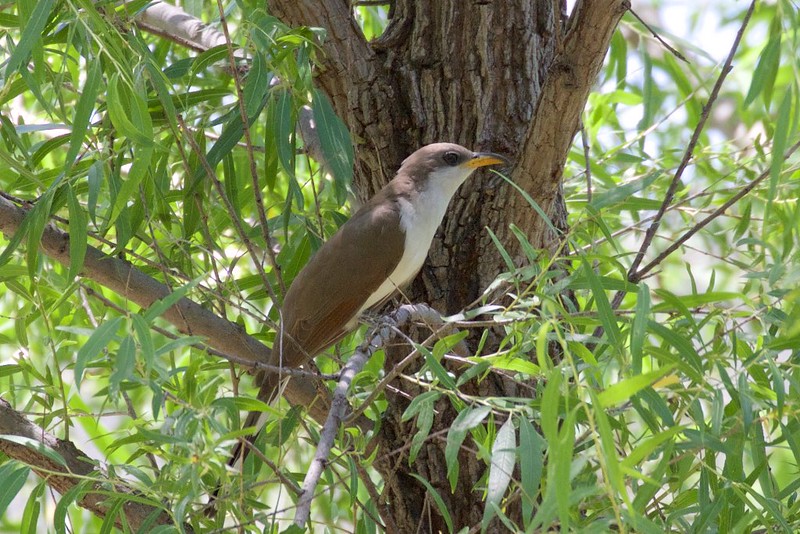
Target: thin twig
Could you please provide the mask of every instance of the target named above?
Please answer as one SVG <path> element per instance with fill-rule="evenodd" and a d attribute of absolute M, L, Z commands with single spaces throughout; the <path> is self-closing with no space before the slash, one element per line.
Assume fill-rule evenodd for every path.
<path fill-rule="evenodd" d="M 767 167 L 761 174 L 712 213 L 689 230 L 663 251 L 652 261 L 640 269 L 637 273 L 642 276 L 646 274 L 703 228 L 723 214 L 729 208 L 750 192 L 758 185 L 770 176 L 771 168 Z M 784 161 L 790 157 L 800 146 L 800 140 L 786 151 L 783 157 Z"/>
<path fill-rule="evenodd" d="M 685 56 L 684 56 L 676 49 L 669 44 L 662 38 L 631 8 L 627 9 L 631 14 L 634 17 L 646 28 L 657 41 L 661 44 L 671 53 L 676 57 L 681 60 L 688 64 L 691 64 Z"/>
<path fill-rule="evenodd" d="M 659 226 L 664 214 L 671 203 L 679 185 L 683 174 L 693 156 L 694 151 L 723 83 L 732 69 L 731 65 L 734 57 L 754 9 L 756 0 L 752 1 L 728 55 L 706 103 L 681 161 L 677 169 L 663 201 L 653 221 L 646 231 L 642 244 L 628 272 L 628 281 L 635 283 L 639 280 L 637 270 L 650 246 Z"/>
<path fill-rule="evenodd" d="M 282 293 L 285 293 L 286 289 L 282 278 L 280 266 L 277 260 L 270 232 L 259 181 L 259 175 L 253 151 L 253 144 L 250 129 L 250 121 L 246 109 L 244 96 L 241 86 L 241 79 L 236 68 L 237 63 L 226 20 L 224 5 L 218 0 L 217 4 L 220 18 L 220 23 L 226 42 L 229 62 L 234 80 L 234 85 L 237 95 L 239 109 L 242 122 L 244 136 L 247 147 L 247 153 L 253 187 L 253 193 L 265 243 L 265 247 Z M 274 304 L 279 302 L 271 285 L 266 280 L 265 276 L 265 285 Z M 259 262 L 255 262 L 258 270 L 263 270 Z M 255 255 L 252 260 L 257 260 Z"/>
<path fill-rule="evenodd" d="M 344 367 L 334 393 L 329 414 L 322 429 L 318 446 L 315 455 L 307 472 L 302 487 L 302 493 L 298 501 L 295 513 L 294 524 L 302 528 L 306 525 L 310 516 L 310 510 L 316 487 L 325 468 L 339 428 L 343 420 L 348 404 L 346 397 L 347 392 L 354 377 L 363 367 L 374 352 L 384 344 L 384 336 L 388 336 L 388 329 L 385 333 L 379 333 L 372 337 L 368 345 L 359 349 L 353 354 Z"/>

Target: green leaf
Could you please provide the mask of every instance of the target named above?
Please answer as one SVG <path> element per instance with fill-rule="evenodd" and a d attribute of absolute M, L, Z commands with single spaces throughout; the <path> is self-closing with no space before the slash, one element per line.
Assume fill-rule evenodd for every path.
<path fill-rule="evenodd" d="M 6 517 L 5 512 L 12 501 L 17 495 L 24 485 L 31 470 L 26 466 L 22 466 L 15 461 L 7 461 L 2 465 L 0 465 L 0 478 L 3 482 L 0 486 L 0 517 Z"/>
<path fill-rule="evenodd" d="M 115 128 L 123 135 L 142 147 L 151 147 L 154 143 L 154 133 L 145 101 L 139 97 L 138 93 L 130 91 L 120 80 L 119 75 L 115 73 L 109 81 L 107 89 L 107 102 L 109 117 Z"/>
<path fill-rule="evenodd" d="M 550 443 L 555 443 L 557 436 L 559 408 L 559 402 L 561 393 L 560 389 L 562 378 L 562 372 L 560 368 L 553 368 L 548 375 L 544 392 L 541 399 L 541 426 L 545 439 Z"/>
<path fill-rule="evenodd" d="M 135 365 L 135 344 L 132 336 L 126 336 L 121 341 L 118 348 L 114 353 L 113 364 L 113 371 L 109 379 L 109 390 L 113 394 L 119 391 L 122 382 L 130 379 L 133 377 Z"/>
<path fill-rule="evenodd" d="M 575 422 L 576 406 L 567 416 L 555 442 L 550 444 L 549 451 L 554 465 L 553 474 L 553 480 L 555 487 L 556 500 L 563 531 L 569 531 L 570 515 L 570 498 L 572 490 L 571 470 L 575 444 Z"/>
<path fill-rule="evenodd" d="M 429 349 L 420 345 L 415 346 L 424 356 L 428 368 L 442 385 L 444 387 L 449 390 L 456 390 L 456 384 L 455 380 L 448 372 L 440 362 Z"/>
<path fill-rule="evenodd" d="M 413 464 L 416 458 L 431 430 L 434 418 L 434 409 L 435 399 L 429 398 L 427 402 L 423 403 L 416 419 L 416 425 L 418 430 L 414 435 L 411 442 L 411 447 L 409 451 L 409 465 Z"/>
<path fill-rule="evenodd" d="M 56 191 L 51 187 L 43 194 L 30 211 L 26 215 L 26 219 L 31 218 L 28 229 L 27 254 L 27 261 L 30 278 L 34 278 L 38 269 L 39 247 L 44 230 L 50 218 L 53 199 Z"/>
<path fill-rule="evenodd" d="M 444 502 L 439 494 L 427 480 L 414 473 L 410 473 L 412 477 L 413 477 L 423 484 L 433 499 L 437 507 L 439 513 L 444 520 L 448 528 L 448 532 L 453 533 L 453 523 L 452 518 Z"/>
<path fill-rule="evenodd" d="M 465 408 L 458 415 L 449 429 L 445 450 L 445 458 L 447 466 L 448 479 L 451 485 L 451 490 L 455 491 L 458 479 L 459 466 L 458 457 L 458 453 L 463 442 L 469 430 L 479 425 L 491 411 L 491 408 L 487 406 L 480 406 L 475 408 Z"/>
<path fill-rule="evenodd" d="M 67 173 L 76 159 L 83 145 L 83 141 L 87 131 L 92 113 L 97 103 L 97 99 L 101 85 L 102 77 L 101 61 L 95 61 L 90 63 L 85 82 L 79 98 L 72 124 L 72 129 L 70 137 L 70 146 L 65 159 L 64 168 L 64 172 Z"/>
<path fill-rule="evenodd" d="M 269 66 L 265 57 L 260 51 L 256 50 L 253 57 L 253 62 L 246 78 L 243 93 L 246 114 L 249 122 L 255 120 L 260 112 L 264 107 L 266 98 L 270 88 L 270 77 Z"/>
<path fill-rule="evenodd" d="M 648 187 L 662 175 L 662 171 L 658 170 L 646 175 L 640 179 L 619 185 L 605 192 L 595 195 L 592 200 L 590 206 L 598 211 L 606 207 L 621 203 L 636 193 Z"/>
<path fill-rule="evenodd" d="M 2 439 L 9 442 L 24 446 L 33 451 L 46 457 L 50 460 L 62 467 L 67 467 L 67 464 L 64 458 L 57 452 L 36 439 L 15 435 L 4 435 Z"/>
<path fill-rule="evenodd" d="M 188 292 L 199 284 L 203 276 L 201 276 L 176 289 L 166 296 L 152 304 L 143 315 L 144 320 L 148 323 L 152 323 L 157 318 L 174 305 L 181 299 L 185 297 Z"/>
<path fill-rule="evenodd" d="M 312 94 L 312 108 L 325 164 L 334 179 L 334 185 L 338 202 L 342 203 L 346 200 L 347 190 L 353 177 L 354 152 L 350 135 L 345 125 L 336 114 L 328 98 L 321 92 L 315 89 Z"/>
<path fill-rule="evenodd" d="M 780 63 L 781 33 L 777 33 L 771 36 L 761 53 L 753 73 L 750 87 L 743 103 L 743 107 L 747 108 L 763 91 L 764 95 L 764 101 L 769 108 L 772 90 Z"/>
<path fill-rule="evenodd" d="M 589 283 L 593 295 L 596 303 L 598 316 L 602 324 L 612 346 L 617 352 L 621 352 L 623 347 L 623 339 L 617 324 L 617 319 L 606 295 L 603 287 L 599 279 L 586 259 L 582 257 L 583 270 Z"/>
<path fill-rule="evenodd" d="M 26 23 L 19 41 L 8 59 L 4 78 L 9 79 L 12 73 L 21 67 L 24 69 L 32 50 L 42 39 L 43 32 L 55 3 L 55 0 L 37 0 L 30 17 Z"/>
<path fill-rule="evenodd" d="M 90 360 L 96 356 L 100 351 L 107 347 L 116 334 L 122 321 L 123 317 L 115 317 L 111 319 L 100 324 L 100 325 L 78 351 L 75 362 L 74 374 L 76 387 L 80 387 L 84 371 Z"/>
<path fill-rule="evenodd" d="M 784 163 L 784 153 L 786 152 L 790 123 L 792 119 L 791 107 L 793 91 L 791 84 L 787 89 L 777 113 L 777 120 L 773 140 L 770 168 L 770 174 L 769 199 L 770 204 L 775 199 L 781 171 Z"/>
<path fill-rule="evenodd" d="M 599 402 L 601 407 L 606 408 L 630 399 L 640 391 L 650 386 L 664 376 L 672 371 L 676 366 L 674 365 L 668 365 L 658 370 L 633 376 L 622 380 L 610 386 L 597 396 Z"/>
<path fill-rule="evenodd" d="M 520 417 L 520 444 L 519 449 L 521 482 L 522 488 L 522 500 L 523 520 L 526 528 L 530 526 L 530 522 L 533 517 L 536 508 L 543 469 L 543 459 L 545 442 L 526 417 Z"/>
<path fill-rule="evenodd" d="M 45 481 L 40 481 L 27 496 L 27 501 L 24 509 L 19 532 L 21 533 L 36 534 L 41 507 L 40 499 L 44 493 L 45 488 L 47 487 Z"/>
<path fill-rule="evenodd" d="M 80 273 L 83 266 L 88 243 L 88 223 L 86 215 L 79 202 L 72 187 L 68 185 L 66 189 L 67 194 L 69 217 L 69 242 L 70 262 L 68 274 L 68 280 L 74 280 Z"/>
<path fill-rule="evenodd" d="M 650 290 L 645 282 L 640 282 L 638 292 L 633 323 L 631 328 L 630 341 L 633 374 L 639 374 L 642 370 L 643 350 L 646 332 L 646 328 L 650 313 Z"/>
<path fill-rule="evenodd" d="M 486 529 L 495 513 L 495 506 L 499 505 L 511 481 L 516 459 L 516 438 L 513 420 L 510 416 L 497 433 L 492 449 L 491 460 L 488 477 L 486 503 L 482 520 L 482 529 Z"/>
<path fill-rule="evenodd" d="M 132 323 L 138 342 L 140 352 L 145 363 L 145 374 L 149 373 L 150 369 L 152 369 L 155 362 L 155 350 L 149 326 L 146 320 L 140 314 L 131 314 Z"/>
<path fill-rule="evenodd" d="M 290 91 L 284 88 L 278 87 L 273 90 L 267 105 L 265 140 L 268 146 L 274 147 L 281 167 L 291 179 L 295 181 L 294 163 L 295 149 L 293 135 L 295 127 L 295 121 L 293 113 L 293 99 Z"/>

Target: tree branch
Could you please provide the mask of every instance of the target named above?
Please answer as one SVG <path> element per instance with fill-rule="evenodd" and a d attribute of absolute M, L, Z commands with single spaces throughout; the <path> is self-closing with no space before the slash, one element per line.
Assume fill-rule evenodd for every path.
<path fill-rule="evenodd" d="M 0 450 L 9 457 L 28 465 L 54 489 L 63 495 L 77 486 L 89 482 L 76 500 L 78 505 L 103 518 L 111 511 L 116 509 L 114 503 L 115 499 L 122 499 L 122 511 L 125 521 L 118 515 L 114 520 L 116 526 L 121 529 L 127 528 L 134 532 L 151 530 L 155 525 L 173 525 L 175 521 L 163 507 L 141 503 L 145 498 L 118 481 L 110 479 L 95 466 L 97 462 L 81 451 L 72 442 L 60 440 L 31 422 L 14 410 L 8 402 L 0 398 L 0 442 Z M 190 525 L 184 524 L 183 529 L 187 532 L 194 532 Z"/>
<path fill-rule="evenodd" d="M 546 77 L 534 115 L 528 129 L 517 166 L 511 176 L 512 180 L 530 194 L 543 210 L 548 213 L 559 186 L 564 164 L 574 136 L 580 125 L 580 117 L 591 89 L 601 68 L 613 33 L 619 21 L 631 4 L 626 0 L 580 0 L 574 9 L 562 46 Z M 508 213 L 532 217 L 530 209 L 520 195 L 514 195 L 509 197 L 512 205 Z M 537 245 L 545 243 L 544 234 L 548 225 L 517 224 L 522 228 L 537 228 L 540 233 L 531 237 L 531 242 Z"/>
<path fill-rule="evenodd" d="M 373 353 L 393 338 L 398 328 L 412 319 L 425 320 L 434 317 L 441 320 L 437 313 L 426 306 L 401 306 L 395 313 L 382 318 L 383 323 L 377 326 L 366 342 L 352 355 L 343 368 L 336 388 L 334 392 L 330 412 L 320 434 L 320 438 L 314 458 L 306 474 L 302 487 L 302 492 L 298 501 L 294 522 L 298 527 L 304 527 L 308 520 L 315 489 L 325 468 L 339 428 L 345 418 L 346 411 L 349 405 L 346 396 L 353 378 L 363 367 Z"/>
<path fill-rule="evenodd" d="M 270 349 L 244 331 L 242 327 L 212 313 L 193 301 L 184 297 L 163 313 L 162 317 L 184 334 L 203 336 L 208 345 L 224 354 L 237 358 L 239 362 L 259 362 L 264 363 L 269 361 Z M 81 275 L 98 283 L 140 306 L 145 308 L 173 293 L 168 287 L 140 271 L 125 260 L 108 256 L 96 248 L 88 245 Z M 305 377 L 297 377 L 289 382 L 284 394 L 291 403 L 308 407 L 309 414 L 321 423 L 326 420 L 328 400 L 319 398 L 313 382 Z M 70 265 L 69 248 L 69 235 L 49 223 L 44 230 L 40 245 L 41 251 L 51 258 L 66 266 Z M 0 195 L 0 231 L 10 238 L 17 232 L 26 214 L 24 210 Z"/>

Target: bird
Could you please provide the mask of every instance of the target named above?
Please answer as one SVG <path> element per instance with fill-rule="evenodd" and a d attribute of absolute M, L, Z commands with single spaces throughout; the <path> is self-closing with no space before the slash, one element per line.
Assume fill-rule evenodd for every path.
<path fill-rule="evenodd" d="M 474 152 L 454 143 L 433 143 L 420 148 L 404 160 L 394 178 L 367 202 L 321 246 L 291 283 L 283 302 L 277 335 L 268 364 L 283 368 L 298 368 L 337 342 L 358 325 L 358 320 L 365 311 L 379 307 L 415 278 L 425 261 L 435 233 L 455 192 L 477 168 L 509 162 L 505 157 L 489 152 Z M 255 381 L 259 386 L 258 399 L 268 403 L 277 399 L 287 379 L 286 375 L 261 369 L 255 374 Z M 232 453 L 229 466 L 245 458 L 249 448 L 239 441 Z M 243 427 L 260 428 L 264 412 L 250 412 Z M 245 438 L 252 443 L 258 431 Z"/>

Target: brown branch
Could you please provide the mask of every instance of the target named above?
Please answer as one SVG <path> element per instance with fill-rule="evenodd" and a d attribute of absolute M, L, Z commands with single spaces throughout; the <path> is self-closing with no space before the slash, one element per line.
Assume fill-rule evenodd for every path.
<path fill-rule="evenodd" d="M 4 399 L 0 400 L 0 449 L 4 454 L 29 466 L 52 488 L 63 495 L 80 484 L 88 483 L 75 503 L 102 518 L 115 509 L 114 503 L 115 499 L 123 499 L 121 510 L 124 515 L 124 522 L 118 515 L 114 520 L 116 526 L 121 529 L 127 528 L 133 531 L 151 530 L 155 525 L 173 525 L 174 521 L 166 509 L 156 504 L 144 504 L 141 500 L 151 500 L 137 493 L 117 480 L 111 480 L 95 466 L 97 462 L 81 451 L 70 441 L 60 440 L 32 423 L 13 409 Z M 188 532 L 194 532 L 190 525 L 184 523 L 183 528 Z M 60 457 L 63 463 L 56 460 Z"/>
<path fill-rule="evenodd" d="M 270 349 L 244 331 L 242 327 L 207 310 L 185 296 L 162 314 L 163 318 L 184 334 L 204 337 L 208 345 L 224 354 L 251 365 L 255 362 L 266 363 L 269 359 Z M 81 275 L 98 283 L 140 306 L 146 308 L 171 294 L 171 290 L 165 285 L 145 274 L 125 260 L 108 256 L 96 248 L 88 245 Z M 327 399 L 319 399 L 314 382 L 299 376 L 290 381 L 284 392 L 285 397 L 293 404 L 308 407 L 309 414 L 320 422 L 324 422 L 327 414 Z M 46 226 L 41 239 L 40 250 L 51 258 L 66 266 L 70 265 L 69 248 L 69 235 L 51 224 Z M 18 207 L 0 195 L 0 232 L 9 237 L 17 232 L 27 211 Z"/>
<path fill-rule="evenodd" d="M 512 174 L 511 179 L 529 194 L 547 214 L 558 190 L 564 165 L 575 134 L 579 129 L 582 110 L 603 63 L 613 33 L 619 21 L 630 5 L 627 0 L 580 0 L 574 8 L 562 46 L 546 77 L 533 118 L 529 125 L 517 165 Z M 512 205 L 507 211 L 513 217 L 534 217 L 526 200 L 519 195 L 512 195 L 509 200 Z M 513 221 L 521 228 L 534 228 L 539 234 L 530 236 L 530 241 L 536 246 L 545 245 L 546 224 L 528 224 L 522 221 Z"/>

